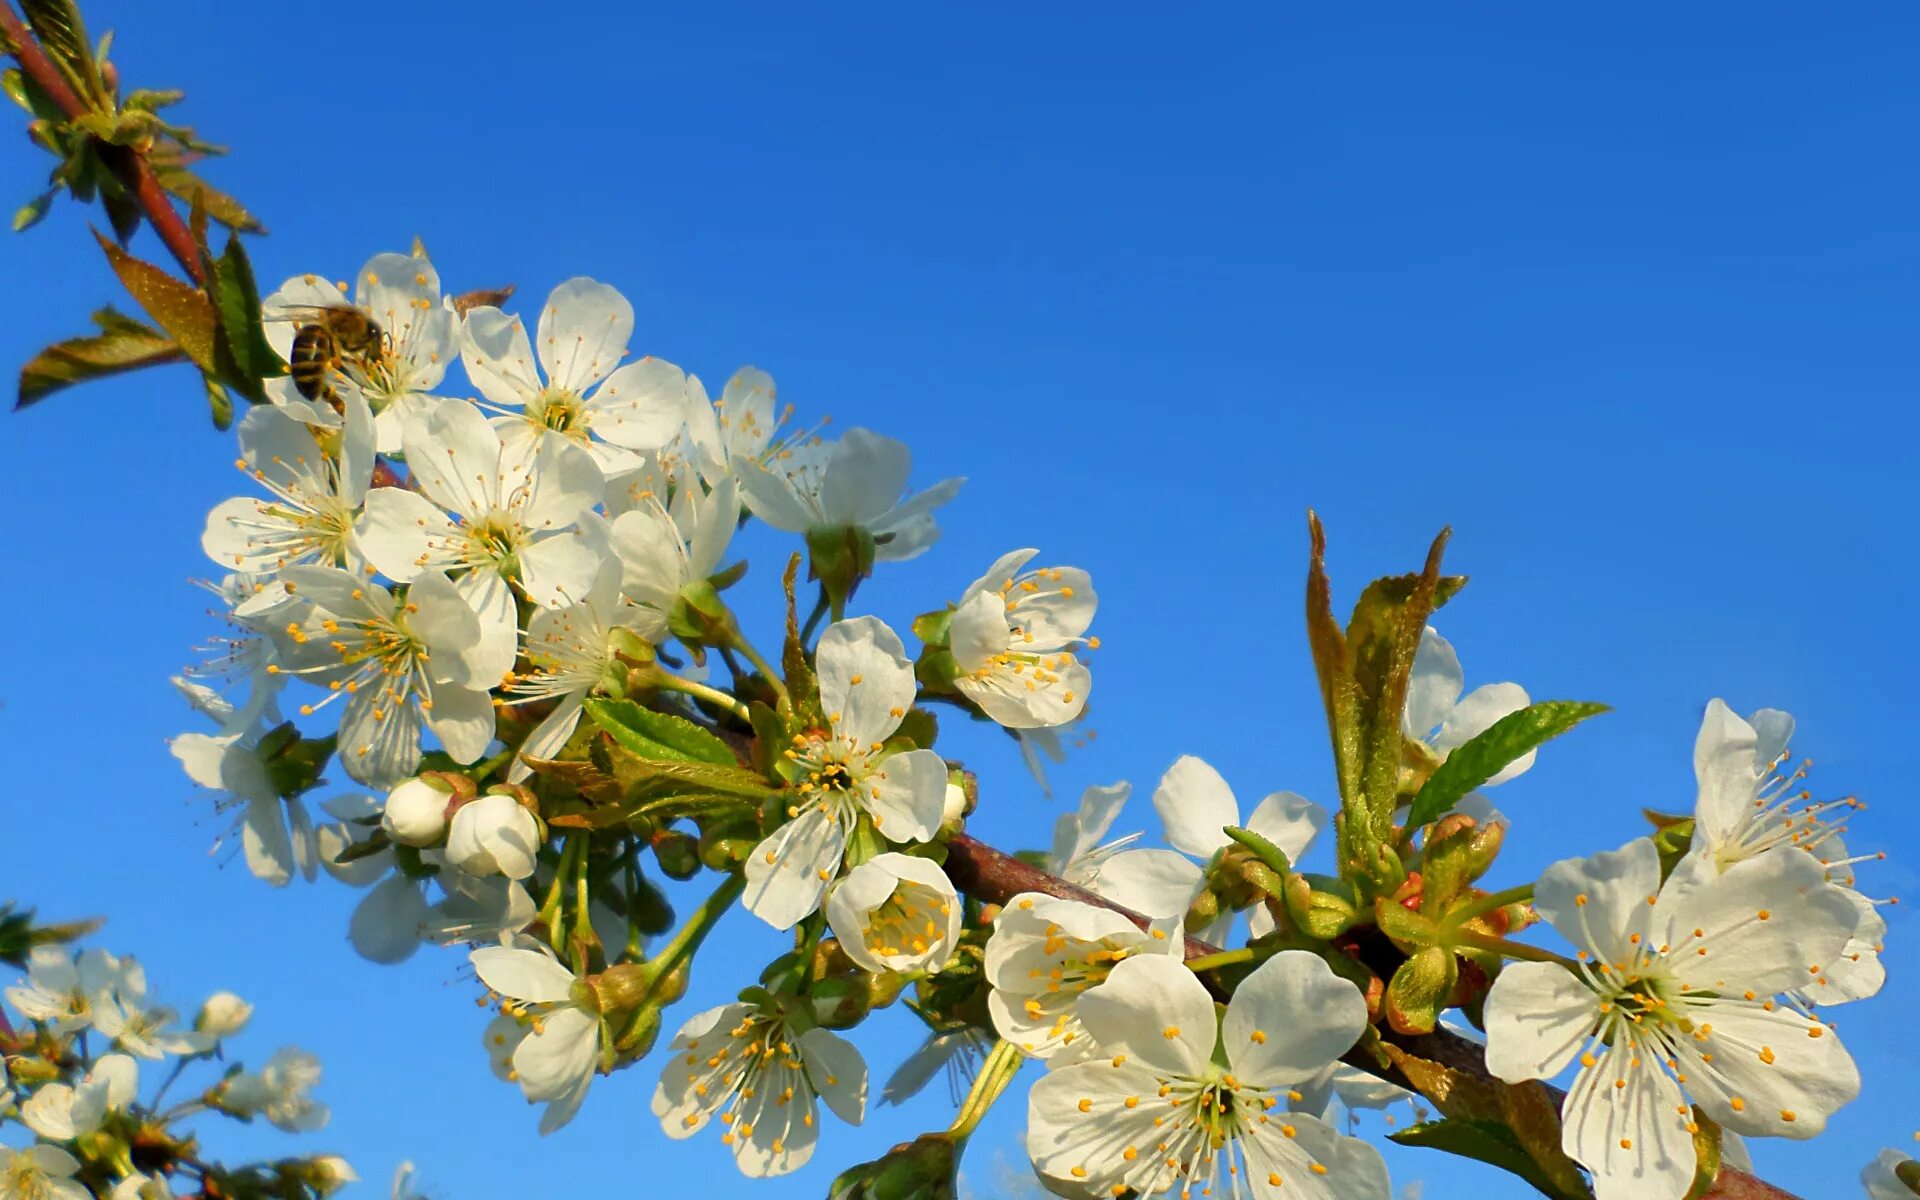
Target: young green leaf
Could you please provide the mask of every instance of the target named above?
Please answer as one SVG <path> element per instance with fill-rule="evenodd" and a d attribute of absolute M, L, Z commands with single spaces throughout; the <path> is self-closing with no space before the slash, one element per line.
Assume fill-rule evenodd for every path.
<path fill-rule="evenodd" d="M 1592 1192 L 1583 1185 L 1577 1191 L 1560 1187 L 1533 1161 L 1516 1135 L 1502 1124 L 1492 1120 L 1450 1118 L 1420 1124 L 1388 1135 L 1389 1139 L 1401 1145 L 1429 1148 L 1486 1163 L 1518 1176 L 1544 1195 L 1560 1200 L 1591 1200 Z"/>
<path fill-rule="evenodd" d="M 191 204 L 198 197 L 208 217 L 232 231 L 257 234 L 266 232 L 264 226 L 234 197 L 213 187 L 179 162 L 157 157 L 151 163 L 156 179 L 167 193 Z"/>
<path fill-rule="evenodd" d="M 108 327 L 102 335 L 69 339 L 43 349 L 21 369 L 16 408 L 24 408 L 61 389 L 78 383 L 151 366 L 188 361 L 178 347 L 163 335 L 135 322 L 126 322 L 132 329 Z"/>
<path fill-rule="evenodd" d="M 230 235 L 224 253 L 213 261 L 211 287 L 219 320 L 219 348 L 225 369 L 221 376 L 230 386 L 256 404 L 266 402 L 267 396 L 261 381 L 282 374 L 285 367 L 264 334 L 259 296 L 250 264 L 238 235 Z"/>
<path fill-rule="evenodd" d="M 203 293 L 153 265 L 133 257 L 96 231 L 96 238 L 122 283 L 141 306 L 195 364 L 207 373 L 217 374 L 216 347 L 216 319 L 213 305 Z"/>
<path fill-rule="evenodd" d="M 1458 748 L 1433 772 L 1414 799 L 1408 823 L 1412 828 L 1438 819 L 1475 788 L 1492 778 L 1511 762 L 1590 717 L 1609 710 L 1609 706 L 1592 702 L 1544 701 L 1507 715 Z"/>
<path fill-rule="evenodd" d="M 22 232 L 36 224 L 44 217 L 49 210 L 56 191 L 50 189 L 33 199 L 15 212 L 12 222 L 14 232 Z"/>
<path fill-rule="evenodd" d="M 587 701 L 588 712 L 595 722 L 619 739 L 621 730 L 646 738 L 658 751 L 647 756 L 733 767 L 739 764 L 727 743 L 710 732 L 683 718 L 645 708 L 630 700 L 595 700 Z M 638 753 L 643 753 L 635 745 L 628 745 Z"/>

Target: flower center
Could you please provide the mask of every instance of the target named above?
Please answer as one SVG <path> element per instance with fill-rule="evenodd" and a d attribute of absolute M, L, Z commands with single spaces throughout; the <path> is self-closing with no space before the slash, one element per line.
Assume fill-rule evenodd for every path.
<path fill-rule="evenodd" d="M 581 396 L 569 389 L 549 386 L 532 398 L 525 407 L 527 419 L 546 428 L 582 442 L 587 441 L 588 418 Z"/>

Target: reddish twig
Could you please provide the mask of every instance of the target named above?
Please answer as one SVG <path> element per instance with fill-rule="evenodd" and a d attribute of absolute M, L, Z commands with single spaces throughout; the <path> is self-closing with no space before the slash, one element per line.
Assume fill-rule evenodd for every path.
<path fill-rule="evenodd" d="M 1116 911 L 1145 927 L 1146 918 L 963 834 L 949 842 L 946 872 L 957 889 L 983 902 L 1003 904 L 1022 892 L 1035 892 L 1083 902 Z M 1485 1064 L 1482 1046 L 1441 1028 L 1429 1034 L 1405 1037 L 1383 1029 L 1382 1036 L 1413 1055 L 1488 1083 L 1493 1079 Z M 1791 1193 L 1740 1171 L 1725 1168 L 1702 1200 L 1799 1200 Z M 1409 1081 L 1356 1050 L 1343 1058 L 1348 1064 L 1412 1091 Z M 1195 958 L 1218 953 L 1218 948 L 1191 936 L 1186 941 L 1186 957 Z M 1564 1096 L 1558 1089 L 1550 1089 L 1557 1102 Z"/>
<path fill-rule="evenodd" d="M 135 148 L 100 145 L 101 158 L 139 205 L 156 234 L 195 284 L 205 286 L 206 271 L 202 256 L 192 234 L 158 180 L 144 154 Z M 71 88 L 57 66 L 49 58 L 11 5 L 0 0 L 0 31 L 11 44 L 11 53 L 25 74 L 71 121 L 92 110 Z"/>

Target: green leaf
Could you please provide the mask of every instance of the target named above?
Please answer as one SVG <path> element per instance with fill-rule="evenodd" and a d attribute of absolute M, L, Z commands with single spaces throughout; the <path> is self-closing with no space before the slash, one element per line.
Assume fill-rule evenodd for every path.
<path fill-rule="evenodd" d="M 1450 1118 L 1416 1125 L 1388 1135 L 1391 1140 L 1402 1145 L 1429 1148 L 1487 1163 L 1516 1175 L 1545 1195 L 1560 1200 L 1591 1200 L 1591 1192 L 1584 1187 L 1577 1191 L 1570 1191 L 1558 1186 L 1540 1170 L 1515 1134 L 1497 1121 Z"/>
<path fill-rule="evenodd" d="M 73 384 L 147 367 L 187 361 L 185 355 L 165 335 L 113 313 L 124 326 L 102 325 L 107 329 L 102 335 L 74 338 L 45 348 L 21 369 L 16 408 L 23 408 Z"/>
<path fill-rule="evenodd" d="M 1331 584 L 1325 569 L 1326 534 L 1316 513 L 1309 511 L 1308 516 L 1312 549 L 1306 599 L 1307 625 L 1310 645 L 1334 747 L 1336 767 L 1343 799 L 1359 795 L 1361 765 L 1360 749 L 1345 636 L 1331 609 Z"/>
<path fill-rule="evenodd" d="M 1449 811 L 1461 798 L 1496 775 L 1511 762 L 1590 717 L 1609 710 L 1609 706 L 1592 702 L 1544 701 L 1510 714 L 1451 752 L 1447 759 L 1433 772 L 1414 799 L 1408 822 L 1409 828 L 1430 823 Z"/>
<path fill-rule="evenodd" d="M 15 232 L 22 232 L 38 223 L 46 214 L 56 193 L 52 190 L 48 190 L 21 207 L 14 215 L 12 225 Z"/>
<path fill-rule="evenodd" d="M 217 374 L 216 347 L 217 323 L 213 306 L 205 294 L 151 264 L 133 257 L 96 231 L 96 238 L 122 283 L 141 306 L 195 364 L 208 374 Z"/>
<path fill-rule="evenodd" d="M 586 702 L 586 709 L 593 720 L 630 750 L 645 757 L 704 763 L 732 768 L 738 766 L 738 761 L 725 741 L 693 722 L 677 716 L 648 709 L 630 700 L 594 699 Z M 623 734 L 633 734 L 631 742 Z"/>
<path fill-rule="evenodd" d="M 268 399 L 261 381 L 284 372 L 281 360 L 265 337 L 260 300 L 251 266 L 238 235 L 230 235 L 223 255 L 214 260 L 211 285 L 219 322 L 219 349 L 226 368 L 221 378 L 253 403 L 264 403 Z"/>
<path fill-rule="evenodd" d="M 1444 528 L 1431 544 L 1423 570 L 1402 599 L 1375 617 L 1379 633 L 1361 632 L 1366 627 L 1359 615 L 1349 626 L 1347 638 L 1354 679 L 1361 693 L 1362 719 L 1367 722 L 1365 792 L 1377 835 L 1384 839 L 1389 834 L 1396 805 L 1404 742 L 1403 719 L 1413 663 L 1425 626 L 1435 607 L 1440 581 L 1440 563 L 1451 531 Z M 1367 592 L 1379 597 L 1383 594 L 1370 587 Z"/>
<path fill-rule="evenodd" d="M 198 197 L 208 217 L 233 231 L 258 234 L 266 232 L 265 227 L 233 196 L 213 187 L 177 161 L 157 159 L 152 163 L 156 179 L 165 191 L 190 204 Z"/>

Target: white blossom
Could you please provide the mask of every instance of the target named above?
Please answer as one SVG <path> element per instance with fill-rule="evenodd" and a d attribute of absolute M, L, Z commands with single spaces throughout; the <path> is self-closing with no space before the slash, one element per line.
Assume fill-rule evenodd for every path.
<path fill-rule="evenodd" d="M 1758 856 L 1779 852 L 1807 853 L 1819 864 L 1829 881 L 1844 887 L 1860 918 L 1845 952 L 1826 967 L 1823 984 L 1795 991 L 1809 1005 L 1835 1004 L 1872 996 L 1883 986 L 1886 974 L 1880 959 L 1887 927 L 1873 902 L 1853 889 L 1855 863 L 1885 855 L 1850 856 L 1843 842 L 1846 818 L 1861 806 L 1853 799 L 1815 801 L 1805 787 L 1807 766 L 1787 771 L 1793 717 L 1779 710 L 1765 709 L 1744 721 L 1719 698 L 1709 703 L 1695 746 L 1695 771 L 1699 789 L 1692 846 L 1675 872 L 1675 879 L 1686 886 Z"/>
<path fill-rule="evenodd" d="M 651 1108 L 669 1138 L 686 1139 L 719 1120 L 722 1143 L 730 1149 L 741 1172 L 754 1179 L 784 1175 L 806 1164 L 814 1152 L 819 1133 L 816 1100 L 823 1100 L 834 1114 L 856 1126 L 864 1119 L 868 1072 L 862 1057 L 850 1042 L 823 1028 L 793 1029 L 781 1016 L 741 1002 L 709 1009 L 689 1019 L 672 1040 Z"/>
<path fill-rule="evenodd" d="M 437 272 L 425 257 L 388 252 L 371 257 L 356 278 L 351 303 L 380 326 L 383 350 L 367 362 L 344 360 L 333 381 L 337 391 L 362 393 L 376 417 L 377 447 L 382 454 L 399 453 L 405 420 L 439 401 L 431 392 L 440 384 L 457 349 L 455 313 L 442 300 Z M 267 340 L 287 359 L 299 328 L 311 320 L 311 309 L 338 307 L 347 302 L 345 288 L 312 274 L 292 277 L 262 302 Z M 306 401 L 293 392 L 290 380 L 284 380 L 276 398 L 311 424 L 332 425 L 327 404 Z"/>
<path fill-rule="evenodd" d="M 622 568 L 619 593 L 633 608 L 622 620 L 648 641 L 658 644 L 668 637 L 668 617 L 685 588 L 717 573 L 740 517 L 739 489 L 732 479 L 723 479 L 709 496 L 695 484 L 673 487 L 670 502 L 664 477 L 654 468 L 626 481 L 625 504 L 631 506 L 608 522 L 586 523 L 585 534 L 603 556 L 614 559 Z"/>
<path fill-rule="evenodd" d="M 816 667 L 822 706 L 831 729 L 784 751 L 799 777 L 786 823 L 758 844 L 745 864 L 745 906 L 777 929 L 787 929 L 817 909 L 830 883 L 838 876 L 848 842 L 862 816 L 885 838 L 896 843 L 922 842 L 933 836 L 941 823 L 948 768 L 937 752 L 916 749 L 886 756 L 883 747 L 915 700 L 916 684 L 899 636 L 875 617 L 862 617 L 835 623 L 819 638 Z"/>
<path fill-rule="evenodd" d="M 217 1040 L 207 1033 L 175 1029 L 176 1011 L 166 1006 L 147 1007 L 147 981 L 143 967 L 132 957 L 120 958 L 98 949 L 85 951 L 77 962 L 82 983 L 89 991 L 90 1024 L 128 1055 L 158 1061 L 169 1055 L 186 1056 L 202 1054 L 212 1049 Z"/>
<path fill-rule="evenodd" d="M 235 465 L 268 493 L 271 498 L 238 497 L 222 502 L 211 511 L 201 543 L 208 556 L 227 570 L 266 576 L 293 565 L 322 565 L 358 571 L 362 563 L 354 532 L 374 468 L 373 422 L 364 401 L 355 392 L 347 397 L 345 421 L 336 452 L 325 451 L 308 426 L 274 405 L 251 408 L 236 429 L 241 453 Z"/>
<path fill-rule="evenodd" d="M 1563 1105 L 1563 1149 L 1593 1173 L 1598 1200 L 1679 1200 L 1696 1171 L 1690 1103 L 1736 1134 L 1808 1138 L 1820 1132 L 1830 1114 L 1858 1094 L 1859 1074 L 1834 1031 L 1773 997 L 1818 977 L 1847 944 L 1857 918 L 1843 890 L 1825 882 L 1810 856 L 1781 853 L 1750 859 L 1696 885 L 1662 888 L 1657 849 L 1643 838 L 1617 851 L 1555 863 L 1536 883 L 1534 907 L 1583 953 L 1578 973 L 1551 962 L 1510 963 L 1497 978 L 1486 1002 L 1487 1065 L 1508 1082 L 1552 1077 L 1578 1058 L 1580 1067 Z"/>
<path fill-rule="evenodd" d="M 1860 1181 L 1866 1192 L 1868 1200 L 1914 1200 L 1915 1191 L 1896 1176 L 1895 1172 L 1903 1164 L 1913 1161 L 1910 1156 L 1886 1147 L 1860 1172 Z"/>
<path fill-rule="evenodd" d="M 1070 1060 L 1085 1050 L 1085 1036 L 1076 1011 L 1080 994 L 1104 981 L 1118 963 L 1139 954 L 1178 954 L 1184 940 L 1160 928 L 1142 930 L 1116 911 L 1035 893 L 1014 896 L 997 916 L 985 952 L 985 973 L 991 989 L 988 999 L 989 1015 L 998 1034 L 1030 1055 L 1050 1059 L 1065 1052 Z"/>
<path fill-rule="evenodd" d="M 54 1081 L 44 1084 L 21 1106 L 20 1116 L 23 1122 L 37 1134 L 50 1140 L 67 1141 L 97 1131 L 110 1113 L 123 1109 L 136 1098 L 138 1083 L 138 1066 L 133 1058 L 124 1054 L 106 1054 L 94 1061 L 76 1086 Z"/>
<path fill-rule="evenodd" d="M 465 315 L 460 353 L 472 382 L 490 404 L 508 413 L 501 432 L 508 443 L 560 436 L 586 448 L 609 477 L 635 466 L 638 451 L 659 450 L 678 432 L 687 417 L 687 378 L 679 368 L 653 357 L 621 365 L 634 324 L 633 307 L 616 288 L 579 276 L 554 288 L 540 314 L 537 331 L 539 368 L 522 319 L 493 307 L 475 307 Z"/>
<path fill-rule="evenodd" d="M 1059 816 L 1056 820 L 1051 851 L 1046 866 L 1047 871 L 1071 883 L 1096 890 L 1103 866 L 1111 857 L 1134 843 L 1141 835 L 1133 834 L 1105 843 L 1101 843 L 1131 794 L 1131 784 L 1121 781 L 1107 786 L 1091 786 L 1084 790 L 1077 811 Z"/>
<path fill-rule="evenodd" d="M 903 499 L 912 457 L 906 444 L 856 427 L 834 443 L 809 443 L 784 450 L 767 461 L 735 459 L 732 464 L 753 514 L 776 529 L 794 533 L 831 529 L 863 529 L 874 538 L 876 561 L 901 561 L 918 556 L 932 545 L 939 533 L 931 512 L 952 500 L 965 480 L 953 477 Z"/>
<path fill-rule="evenodd" d="M 584 1099 L 600 1061 L 601 1022 L 598 1013 L 575 999 L 575 976 L 563 965 L 541 950 L 492 945 L 471 951 L 469 958 L 478 977 L 489 989 L 509 999 L 508 1012 L 526 1016 L 532 1030 L 519 1040 L 511 1055 L 511 1074 L 529 1101 L 547 1104 L 538 1128 L 544 1136 L 571 1121 Z"/>
<path fill-rule="evenodd" d="M 1402 728 L 1409 738 L 1422 742 L 1437 759 L 1443 760 L 1456 748 L 1492 726 L 1498 720 L 1529 705 L 1530 699 L 1525 689 L 1513 683 L 1484 684 L 1463 697 L 1464 676 L 1454 647 L 1430 626 L 1424 630 L 1412 668 Z M 1495 786 L 1526 772 L 1534 762 L 1537 752 L 1529 751 L 1509 763 L 1483 786 Z"/>
<path fill-rule="evenodd" d="M 832 930 L 850 960 L 874 973 L 923 971 L 936 972 L 945 964 L 959 938 L 963 908 L 956 891 L 939 865 L 931 860 L 888 851 L 855 868 L 827 894 L 826 911 Z"/>
<path fill-rule="evenodd" d="M 286 886 L 296 872 L 309 881 L 315 878 L 318 854 L 311 816 L 299 796 L 282 798 L 273 785 L 261 753 L 261 739 L 280 718 L 272 704 L 254 711 L 251 724 L 235 724 L 242 715 L 226 700 L 203 686 L 178 677 L 173 682 L 197 709 L 221 725 L 219 734 L 184 732 L 170 740 L 170 751 L 195 783 L 223 794 L 216 801 L 216 811 L 241 810 L 231 823 L 241 834 L 244 858 L 252 874 L 274 886 Z"/>
<path fill-rule="evenodd" d="M 6 989 L 6 997 L 16 1010 L 31 1020 L 44 1024 L 56 1035 L 72 1032 L 90 1025 L 92 1013 L 90 996 L 97 986 L 96 982 L 84 977 L 74 956 L 61 946 L 44 944 L 33 947 L 29 954 L 26 981 Z"/>
<path fill-rule="evenodd" d="M 950 619 L 949 645 L 959 672 L 954 685 L 996 722 L 1013 729 L 1064 725 L 1081 715 L 1091 684 L 1090 672 L 1073 651 L 1098 642 L 1085 636 L 1098 604 L 1087 573 L 1076 567 L 1050 567 L 1022 573 L 1022 569 L 1039 551 L 1024 548 L 1004 555 L 964 592 Z"/>
<path fill-rule="evenodd" d="M 288 1132 L 311 1132 L 324 1127 L 330 1117 L 327 1107 L 312 1099 L 311 1092 L 318 1085 L 322 1072 L 320 1061 L 313 1055 L 294 1047 L 283 1047 L 275 1053 L 258 1073 L 240 1073 L 226 1082 L 221 1096 L 224 1106 L 245 1116 L 263 1116 L 275 1126 Z"/>
<path fill-rule="evenodd" d="M 61 1147 L 40 1143 L 17 1150 L 0 1145 L 0 1200 L 92 1200 L 92 1193 L 73 1176 L 80 1168 L 79 1161 Z"/>
<path fill-rule="evenodd" d="M 401 599 L 377 584 L 337 569 L 308 567 L 285 571 L 285 585 L 314 606 L 307 623 L 289 627 L 299 665 L 288 668 L 325 685 L 331 693 L 323 703 L 346 696 L 340 727 L 338 759 L 349 776 L 372 787 L 387 788 L 412 775 L 420 759 L 422 725 L 431 728 L 456 762 L 473 762 L 484 752 L 495 731 L 494 711 L 487 690 L 496 679 L 476 678 L 465 656 L 476 648 L 481 633 L 475 614 L 444 573 L 417 574 Z M 301 708 L 309 716 L 318 705 Z"/>
<path fill-rule="evenodd" d="M 1235 843 L 1223 831 L 1229 826 L 1244 828 L 1266 839 L 1297 864 L 1329 820 L 1325 808 L 1292 792 L 1275 792 L 1263 798 L 1243 820 L 1234 793 L 1215 768 L 1203 760 L 1191 755 L 1179 758 L 1162 777 L 1152 798 L 1171 847 L 1204 863 Z M 1132 850 L 1113 856 L 1102 869 L 1097 889 L 1106 897 L 1151 917 L 1183 913 L 1204 884 L 1204 867 L 1164 849 Z M 1219 945 L 1228 942 L 1235 920 L 1229 912 L 1197 935 Z M 1272 926 L 1263 909 L 1254 910 L 1254 933 L 1263 933 Z"/>
<path fill-rule="evenodd" d="M 898 1105 L 918 1094 L 935 1075 L 946 1075 L 950 1101 L 957 1106 L 967 1093 L 981 1063 L 992 1048 L 993 1037 L 971 1024 L 943 1030 L 929 1030 L 919 1047 L 904 1060 L 882 1087 L 881 1100 L 883 1104 Z"/>
<path fill-rule="evenodd" d="M 415 490 L 384 486 L 369 491 L 359 541 L 369 561 L 388 577 L 403 582 L 443 570 L 457 573 L 455 587 L 479 620 L 480 637 L 468 656 L 474 681 L 490 688 L 511 668 L 518 649 L 516 592 L 540 606 L 556 607 L 582 598 L 593 578 L 596 559 L 574 530 L 578 522 L 601 498 L 603 476 L 587 451 L 565 438 L 509 442 L 469 403 L 449 400 L 407 423 L 403 441 Z"/>
<path fill-rule="evenodd" d="M 602 560 L 590 588 L 576 604 L 536 611 L 529 620 L 525 636 L 526 669 L 509 676 L 507 690 L 517 703 L 553 702 L 553 708 L 523 741 L 508 776 L 511 782 L 522 782 L 534 772 L 527 760 L 555 758 L 576 729 L 588 694 L 606 683 L 610 674 L 619 668 L 611 639 L 617 630 L 635 626 L 637 610 L 623 603 L 620 596 L 621 567 L 617 559 Z"/>
<path fill-rule="evenodd" d="M 1081 1019 L 1098 1048 L 1098 1057 L 1052 1070 L 1030 1091 L 1028 1147 L 1036 1169 L 1051 1180 L 1098 1195 L 1151 1195 L 1170 1189 L 1248 1193 L 1263 1200 L 1392 1200 L 1386 1170 L 1378 1153 L 1361 1140 L 1342 1136 L 1313 1116 L 1276 1110 L 1297 1082 L 1312 1077 L 1352 1046 L 1368 1023 L 1361 994 L 1310 951 L 1285 951 L 1267 960 L 1240 984 L 1220 1019 L 1205 986 L 1176 959 L 1156 955 L 1128 959 L 1079 1000 Z"/>

